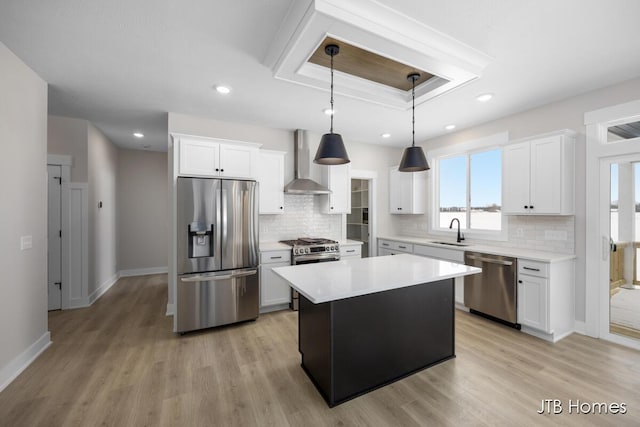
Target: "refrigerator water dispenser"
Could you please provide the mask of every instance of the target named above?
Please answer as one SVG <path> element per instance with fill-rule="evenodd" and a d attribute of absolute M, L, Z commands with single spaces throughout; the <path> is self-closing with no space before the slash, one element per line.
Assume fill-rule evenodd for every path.
<path fill-rule="evenodd" d="M 188 257 L 193 258 L 210 257 L 214 256 L 213 243 L 213 224 L 208 224 L 200 222 L 193 222 L 188 225 L 188 237 L 189 241 L 188 252 Z"/>

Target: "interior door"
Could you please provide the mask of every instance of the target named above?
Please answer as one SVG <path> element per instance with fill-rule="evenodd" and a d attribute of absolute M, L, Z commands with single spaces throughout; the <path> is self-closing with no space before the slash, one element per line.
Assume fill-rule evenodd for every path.
<path fill-rule="evenodd" d="M 61 309 L 62 294 L 61 291 L 61 228 L 61 167 L 54 165 L 47 165 L 48 179 L 48 266 L 48 278 L 47 282 L 48 292 L 48 310 L 57 310 Z"/>

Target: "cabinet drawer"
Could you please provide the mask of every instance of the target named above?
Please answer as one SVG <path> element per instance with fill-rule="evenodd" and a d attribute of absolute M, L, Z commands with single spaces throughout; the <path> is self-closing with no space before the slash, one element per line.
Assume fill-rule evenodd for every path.
<path fill-rule="evenodd" d="M 396 251 L 411 253 L 413 252 L 413 244 L 387 240 L 379 240 L 379 247 L 381 248 L 390 249 Z"/>
<path fill-rule="evenodd" d="M 361 257 L 361 245 L 350 245 L 348 246 L 340 246 L 340 255 L 342 258 L 347 257 Z"/>
<path fill-rule="evenodd" d="M 518 259 L 518 275 L 523 274 L 531 276 L 544 277 L 549 277 L 549 264 L 537 261 L 528 260 L 524 259 Z"/>
<path fill-rule="evenodd" d="M 266 251 L 260 253 L 260 264 L 278 263 L 282 263 L 286 262 L 290 263 L 291 257 L 291 250 L 283 250 L 279 251 Z"/>
<path fill-rule="evenodd" d="M 432 247 L 434 246 L 418 245 L 414 245 L 414 254 L 427 257 L 435 258 L 448 261 L 456 262 L 464 264 L 464 251 L 460 250 Z"/>

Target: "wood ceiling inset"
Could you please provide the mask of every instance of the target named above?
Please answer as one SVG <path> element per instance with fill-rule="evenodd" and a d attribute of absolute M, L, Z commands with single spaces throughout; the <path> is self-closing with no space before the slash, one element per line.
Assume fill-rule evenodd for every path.
<path fill-rule="evenodd" d="M 308 62 L 330 68 L 330 56 L 325 53 L 325 47 L 330 44 L 335 44 L 339 46 L 339 54 L 334 57 L 334 69 L 355 76 L 371 81 L 406 91 L 411 89 L 412 85 L 407 76 L 413 72 L 418 72 L 421 77 L 416 82 L 416 87 L 434 76 L 430 73 L 395 61 L 327 36 L 310 58 Z"/>

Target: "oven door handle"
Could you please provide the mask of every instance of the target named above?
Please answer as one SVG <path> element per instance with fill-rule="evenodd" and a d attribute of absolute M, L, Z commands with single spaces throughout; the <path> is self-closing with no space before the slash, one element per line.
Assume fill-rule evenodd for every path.
<path fill-rule="evenodd" d="M 324 255 L 308 255 L 298 256 L 294 257 L 294 264 L 301 262 L 299 261 L 320 260 L 328 260 L 339 261 L 341 256 L 337 255 L 328 255 L 322 254 Z"/>

